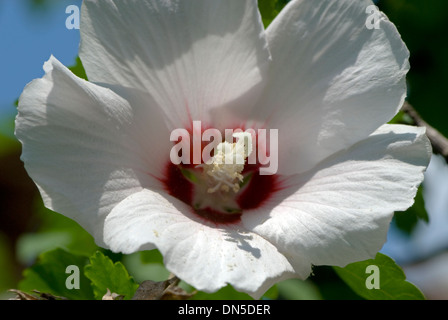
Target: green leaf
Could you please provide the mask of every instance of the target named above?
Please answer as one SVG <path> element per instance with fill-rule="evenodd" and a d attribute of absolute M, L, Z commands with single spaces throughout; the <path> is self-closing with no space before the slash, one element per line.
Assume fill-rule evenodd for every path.
<path fill-rule="evenodd" d="M 79 57 L 78 58 L 77 56 L 75 65 L 69 67 L 69 71 L 70 70 L 77 76 L 85 80 L 88 80 L 87 77 L 85 70 Z"/>
<path fill-rule="evenodd" d="M 297 279 L 288 279 L 277 284 L 278 289 L 279 293 L 279 298 L 287 300 L 321 300 L 322 298 L 317 287 L 310 281 L 305 281 Z"/>
<path fill-rule="evenodd" d="M 1 300 L 1 295 L 5 290 L 13 288 L 16 284 L 14 281 L 14 277 L 11 277 L 12 274 L 14 274 L 14 259 L 13 254 L 10 249 L 10 240 L 4 233 L 0 231 L 0 271 L 1 269 L 0 276 L 0 298 Z"/>
<path fill-rule="evenodd" d="M 413 206 L 407 210 L 403 212 L 396 212 L 394 216 L 394 220 L 395 224 L 399 229 L 403 231 L 408 235 L 410 235 L 416 226 L 419 220 L 424 220 L 427 224 L 429 221 L 429 217 L 425 207 L 425 203 L 423 197 L 422 186 L 419 187 Z"/>
<path fill-rule="evenodd" d="M 155 249 L 151 250 L 140 251 L 140 258 L 143 264 L 144 263 L 156 263 L 163 264 L 163 257 L 159 250 Z"/>
<path fill-rule="evenodd" d="M 162 256 L 158 250 L 153 250 L 149 251 L 139 252 L 123 256 L 122 262 L 125 266 L 131 275 L 132 274 L 135 280 L 140 283 L 146 280 L 151 280 L 157 282 L 166 281 L 169 277 L 170 273 L 164 266 L 162 260 Z"/>
<path fill-rule="evenodd" d="M 58 248 L 53 250 L 42 253 L 38 258 L 37 262 L 32 266 L 24 271 L 24 277 L 19 284 L 19 289 L 31 293 L 35 290 L 46 293 L 50 293 L 56 296 L 60 296 L 75 300 L 88 300 L 93 299 L 93 292 L 89 280 L 83 275 L 83 269 L 88 261 L 88 257 L 86 256 L 73 254 L 62 249 Z M 79 276 L 79 289 L 75 288 L 69 289 L 66 284 L 67 281 L 71 282 L 68 278 L 74 276 Z M 71 271 L 66 268 L 70 266 L 76 266 L 79 272 Z"/>
<path fill-rule="evenodd" d="M 236 291 L 231 285 L 227 285 L 227 286 L 214 293 L 207 293 L 200 291 L 192 297 L 192 300 L 254 300 L 248 294 Z M 186 291 L 190 291 L 192 290 L 188 290 Z"/>
<path fill-rule="evenodd" d="M 323 300 L 363 300 L 363 298 L 357 294 L 340 278 L 332 266 L 313 266 L 312 273 L 308 279 L 318 290 L 319 294 Z"/>
<path fill-rule="evenodd" d="M 425 204 L 423 194 L 423 188 L 422 184 L 418 190 L 418 191 L 416 196 L 414 205 L 409 209 L 416 213 L 414 214 L 420 219 L 421 219 L 427 223 L 429 223 L 429 217 L 425 207 Z"/>
<path fill-rule="evenodd" d="M 89 233 L 73 220 L 66 217 L 58 213 L 52 211 L 44 207 L 41 199 L 38 200 L 34 209 L 34 216 L 39 222 L 39 228 L 33 232 L 23 234 L 19 239 L 17 245 L 17 255 L 20 262 L 24 264 L 28 264 L 36 259 L 37 256 L 42 252 L 58 248 L 62 248 L 72 253 L 83 255 L 88 257 L 98 250 L 93 238 Z"/>
<path fill-rule="evenodd" d="M 261 14 L 263 23 L 265 28 L 271 23 L 285 5 L 287 4 L 288 0 L 259 0 L 258 2 L 258 6 Z"/>
<path fill-rule="evenodd" d="M 116 293 L 120 295 L 123 295 L 125 300 L 131 299 L 138 287 L 138 285 L 130 275 L 122 263 L 118 262 L 114 263 L 111 259 L 98 251 L 94 255 L 90 257 L 90 263 L 85 268 L 85 274 L 87 278 L 91 280 L 95 298 L 100 301 L 107 291 L 108 288 L 111 293 Z"/>
<path fill-rule="evenodd" d="M 273 285 L 269 290 L 264 293 L 261 299 L 264 300 L 277 300 L 279 296 L 279 290 L 277 286 L 278 285 Z"/>
<path fill-rule="evenodd" d="M 384 254 L 378 253 L 375 258 L 350 264 L 343 268 L 338 267 L 334 267 L 334 269 L 341 279 L 356 292 L 360 296 L 370 300 L 423 300 L 425 298 L 421 291 L 414 285 L 406 280 L 403 270 L 396 264 L 394 260 Z"/>

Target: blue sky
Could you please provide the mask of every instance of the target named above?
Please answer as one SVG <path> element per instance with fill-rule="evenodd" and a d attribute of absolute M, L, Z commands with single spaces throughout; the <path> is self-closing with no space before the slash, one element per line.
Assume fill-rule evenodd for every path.
<path fill-rule="evenodd" d="M 30 0 L 0 0 L 0 56 L 2 64 L 2 78 L 0 86 L 0 118 L 15 115 L 14 103 L 27 83 L 36 78 L 42 77 L 44 73 L 42 68 L 43 64 L 52 54 L 65 65 L 69 66 L 74 64 L 77 55 L 80 37 L 79 30 L 74 29 L 70 30 L 65 27 L 66 19 L 70 16 L 64 12 L 68 5 L 81 5 L 81 0 L 59 0 L 49 1 L 50 5 L 39 8 L 33 8 Z"/>

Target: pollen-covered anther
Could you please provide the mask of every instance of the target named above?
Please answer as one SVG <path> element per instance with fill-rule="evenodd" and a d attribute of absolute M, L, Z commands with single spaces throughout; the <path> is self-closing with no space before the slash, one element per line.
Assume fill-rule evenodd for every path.
<path fill-rule="evenodd" d="M 241 174 L 244 168 L 245 160 L 252 152 L 252 138 L 250 133 L 242 132 L 234 133 L 233 136 L 238 139 L 236 143 L 222 142 L 216 148 L 215 155 L 204 164 L 199 166 L 204 168 L 204 173 L 208 182 L 211 187 L 206 191 L 209 193 L 213 193 L 219 191 L 228 192 L 231 190 L 236 193 L 240 190 L 240 183 L 243 182 L 243 175 Z"/>

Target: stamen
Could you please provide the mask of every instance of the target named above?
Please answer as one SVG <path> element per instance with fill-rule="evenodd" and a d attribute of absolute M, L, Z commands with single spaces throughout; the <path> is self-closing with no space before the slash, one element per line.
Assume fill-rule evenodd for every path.
<path fill-rule="evenodd" d="M 242 183 L 244 178 L 241 172 L 243 171 L 246 158 L 252 153 L 252 138 L 250 133 L 242 132 L 232 134 L 234 135 L 232 136 L 238 139 L 236 143 L 222 142 L 216 148 L 215 155 L 209 161 L 196 167 L 204 167 L 204 172 L 208 178 L 209 184 L 213 186 L 207 189 L 207 193 L 213 193 L 218 191 L 228 192 L 231 190 L 236 194 L 240 189 L 240 183 Z"/>

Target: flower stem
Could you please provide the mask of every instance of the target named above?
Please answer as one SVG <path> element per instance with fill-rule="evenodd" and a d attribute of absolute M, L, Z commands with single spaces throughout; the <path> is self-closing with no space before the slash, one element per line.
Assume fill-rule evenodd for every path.
<path fill-rule="evenodd" d="M 448 164 L 448 139 L 436 129 L 427 123 L 409 103 L 405 101 L 401 109 L 401 110 L 411 118 L 414 123 L 414 125 L 424 127 L 426 128 L 426 134 L 430 141 L 433 149 L 433 152 L 442 156 Z"/>

